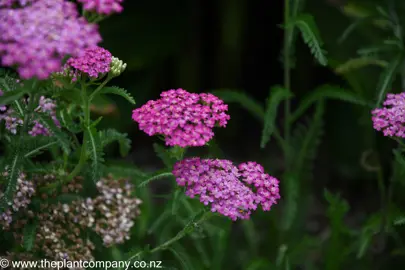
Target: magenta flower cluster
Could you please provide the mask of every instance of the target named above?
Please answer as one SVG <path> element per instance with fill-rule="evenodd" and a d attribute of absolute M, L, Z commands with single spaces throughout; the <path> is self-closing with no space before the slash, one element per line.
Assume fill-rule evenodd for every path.
<path fill-rule="evenodd" d="M 85 74 L 92 78 L 97 78 L 101 75 L 110 72 L 110 67 L 112 60 L 112 54 L 107 50 L 103 48 L 95 46 L 97 47 L 92 47 L 85 50 L 83 55 L 79 57 L 75 58 L 70 58 L 65 65 L 65 69 L 72 71 L 71 75 L 75 78 L 81 74 Z"/>
<path fill-rule="evenodd" d="M 150 100 L 140 108 L 134 110 L 132 116 L 133 120 L 139 124 L 139 128 L 150 136 L 157 135 L 163 135 L 165 139 L 166 145 L 183 147 L 194 146 L 204 146 L 214 135 L 212 129 L 217 125 L 221 127 L 225 127 L 230 117 L 226 112 L 229 107 L 224 102 L 214 95 L 204 93 L 200 94 L 190 93 L 182 89 L 163 91 L 158 100 Z"/>
<path fill-rule="evenodd" d="M 399 94 L 388 94 L 386 99 L 383 104 L 385 106 L 382 108 L 377 108 L 372 111 L 372 118 L 374 130 L 383 131 L 384 136 L 397 137 L 405 138 L 405 93 L 401 93 Z"/>
<path fill-rule="evenodd" d="M 201 159 L 196 157 L 182 160 L 176 163 L 173 170 L 173 174 L 176 178 L 177 185 L 186 187 L 186 195 L 192 198 L 199 196 L 199 201 L 206 205 L 210 205 L 212 212 L 216 212 L 233 220 L 242 219 L 248 219 L 253 211 L 261 204 L 263 211 L 269 211 L 272 205 L 280 198 L 278 185 L 279 181 L 275 178 L 265 173 L 262 166 L 254 162 L 242 163 L 237 167 L 227 160 L 213 159 Z"/>
<path fill-rule="evenodd" d="M 35 77 L 39 79 L 47 79 L 51 73 L 59 71 L 64 57 L 68 55 L 73 56 L 78 56 L 88 47 L 96 46 L 101 40 L 97 25 L 88 23 L 84 17 L 80 17 L 75 4 L 71 2 L 63 0 L 42 0 L 38 1 L 31 1 L 32 3 L 22 8 L 4 8 L 0 9 L 0 55 L 3 66 L 16 66 L 21 78 L 26 79 Z"/>
<path fill-rule="evenodd" d="M 99 14 L 105 15 L 109 15 L 115 13 L 121 13 L 123 9 L 122 4 L 123 0 L 79 0 L 77 1 L 83 4 L 83 8 L 88 11 L 94 11 Z"/>

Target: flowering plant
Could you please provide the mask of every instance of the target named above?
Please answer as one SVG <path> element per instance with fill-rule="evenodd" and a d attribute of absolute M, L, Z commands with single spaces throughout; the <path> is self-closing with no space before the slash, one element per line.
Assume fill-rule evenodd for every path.
<path fill-rule="evenodd" d="M 21 249 L 6 249 L 3 255 L 12 260 L 48 259 L 53 260 L 94 260 L 97 253 L 104 248 L 114 248 L 127 242 L 133 234 L 134 227 L 142 213 L 143 200 L 139 199 L 133 182 L 119 174 L 125 167 L 114 166 L 105 160 L 104 148 L 115 141 L 119 143 L 121 155 L 126 156 L 130 150 L 131 142 L 127 135 L 114 129 L 100 129 L 102 118 L 94 119 L 90 108 L 99 96 L 118 95 L 135 106 L 135 100 L 126 90 L 107 84 L 126 70 L 126 64 L 106 49 L 99 46 L 101 39 L 97 23 L 113 13 L 121 13 L 123 0 L 79 0 L 75 2 L 66 0 L 0 0 L 0 57 L 2 67 L 0 78 L 0 109 L 1 141 L 6 151 L 0 160 L 3 171 L 0 181 L 0 219 L 1 239 Z M 197 208 L 201 213 L 200 217 L 193 215 L 193 222 L 189 223 L 174 238 L 147 252 L 154 253 L 164 249 L 195 229 L 211 216 L 216 214 L 233 220 L 249 218 L 259 204 L 265 212 L 280 199 L 278 180 L 264 172 L 264 167 L 254 162 L 243 163 L 236 167 L 230 160 L 216 159 L 184 158 L 187 148 L 206 146 L 213 138 L 216 127 L 225 127 L 232 117 L 227 113 L 228 105 L 218 97 L 210 93 L 191 93 L 183 89 L 163 91 L 158 100 L 152 100 L 133 110 L 132 118 L 147 135 L 160 137 L 168 148 L 160 147 L 174 162 L 167 166 L 168 171 L 150 176 L 138 172 L 139 179 L 143 180 L 139 188 L 160 177 L 174 177 L 178 185 L 172 199 L 174 203 L 199 196 L 201 204 Z M 143 248 L 141 252 L 129 253 L 128 259 L 137 258 L 146 252 Z"/>

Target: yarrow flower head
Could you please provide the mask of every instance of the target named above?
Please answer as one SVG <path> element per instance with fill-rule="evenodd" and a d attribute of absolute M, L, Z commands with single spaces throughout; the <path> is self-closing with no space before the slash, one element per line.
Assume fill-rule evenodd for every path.
<path fill-rule="evenodd" d="M 77 1 L 83 4 L 83 8 L 88 11 L 94 11 L 99 14 L 105 15 L 109 15 L 113 13 L 121 13 L 123 9 L 122 4 L 123 0 L 79 0 Z"/>
<path fill-rule="evenodd" d="M 204 146 L 214 135 L 212 129 L 216 126 L 225 127 L 230 117 L 226 112 L 229 107 L 224 102 L 214 95 L 208 93 L 194 94 L 182 89 L 164 91 L 158 100 L 153 100 L 149 101 L 140 108 L 134 110 L 132 116 L 133 120 L 139 124 L 139 128 L 150 136 L 157 135 L 163 135 L 165 138 L 166 145 L 183 147 L 194 146 Z"/>
<path fill-rule="evenodd" d="M 62 63 L 62 59 L 67 55 L 75 56 L 80 56 L 85 49 L 89 47 L 95 46 L 101 41 L 101 37 L 98 31 L 97 25 L 88 23 L 84 17 L 80 17 L 75 4 L 71 2 L 63 0 L 51 0 L 29 1 L 30 2 L 19 0 L 20 3 L 28 3 L 24 7 L 15 9 L 11 8 L 0 8 L 0 57 L 4 66 L 17 66 L 17 70 L 21 78 L 26 79 L 36 77 L 39 79 L 47 79 L 51 73 L 59 71 Z"/>
<path fill-rule="evenodd" d="M 397 137 L 405 138 L 405 92 L 398 94 L 388 94 L 386 99 L 383 104 L 385 108 L 377 108 L 372 111 L 372 118 L 374 130 L 383 131 L 384 136 Z"/>
<path fill-rule="evenodd" d="M 112 76 L 116 77 L 120 75 L 126 69 L 127 65 L 127 64 L 123 62 L 123 61 L 116 57 L 112 57 L 111 68 L 110 72 Z"/>
<path fill-rule="evenodd" d="M 85 74 L 91 78 L 94 79 L 98 78 L 99 76 L 107 73 L 110 71 L 112 60 L 112 54 L 107 50 L 103 48 L 99 47 L 92 47 L 85 50 L 83 55 L 79 57 L 74 58 L 70 58 L 67 62 L 64 68 L 68 70 L 72 71 L 73 77 L 76 77 L 81 74 Z"/>
<path fill-rule="evenodd" d="M 186 195 L 192 198 L 199 196 L 200 202 L 206 205 L 210 205 L 212 212 L 217 212 L 233 220 L 242 219 L 248 219 L 260 203 L 264 211 L 269 211 L 272 205 L 280 198 L 278 186 L 279 181 L 275 178 L 265 173 L 262 166 L 254 162 L 242 163 L 237 167 L 227 160 L 211 159 L 189 158 L 176 163 L 173 170 L 173 174 L 176 178 L 177 185 L 186 187 Z"/>

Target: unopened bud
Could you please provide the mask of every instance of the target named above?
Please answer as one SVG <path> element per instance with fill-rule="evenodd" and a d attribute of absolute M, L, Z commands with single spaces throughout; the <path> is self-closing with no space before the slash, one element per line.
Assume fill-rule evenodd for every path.
<path fill-rule="evenodd" d="M 120 75 L 126 68 L 127 64 L 123 62 L 123 61 L 116 57 L 112 57 L 111 67 L 110 72 L 111 75 L 115 77 Z"/>

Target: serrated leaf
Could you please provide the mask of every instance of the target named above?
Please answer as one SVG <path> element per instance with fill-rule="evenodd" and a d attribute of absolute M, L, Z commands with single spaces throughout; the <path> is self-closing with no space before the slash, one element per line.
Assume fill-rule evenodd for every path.
<path fill-rule="evenodd" d="M 296 26 L 300 31 L 304 41 L 307 45 L 313 55 L 321 65 L 326 66 L 327 64 L 327 60 L 325 55 L 325 51 L 322 49 L 323 43 L 320 37 L 319 31 L 315 21 L 312 15 L 306 14 L 302 14 L 297 17 L 293 19 L 291 23 L 286 26 L 288 27 L 292 27 Z"/>
<path fill-rule="evenodd" d="M 58 127 L 57 127 L 52 118 L 48 115 L 44 113 L 43 113 L 38 112 L 34 115 L 39 118 L 39 122 L 51 132 L 51 136 L 55 137 L 58 141 L 59 142 L 62 149 L 66 154 L 70 154 L 70 142 L 67 135 L 61 131 L 62 130 Z"/>
<path fill-rule="evenodd" d="M 143 187 L 147 186 L 150 182 L 164 178 L 169 177 L 173 177 L 173 174 L 170 172 L 163 172 L 165 173 L 160 173 L 149 178 L 141 183 L 140 183 L 138 187 Z"/>
<path fill-rule="evenodd" d="M 20 149 L 16 149 L 16 152 L 11 159 L 6 169 L 7 173 L 7 175 L 5 178 L 7 182 L 7 186 L 4 192 L 2 197 L 0 197 L 0 210 L 5 209 L 8 205 L 13 199 L 14 196 L 17 189 L 17 181 L 19 177 L 21 165 L 22 165 L 21 159 L 22 161 L 21 154 L 19 150 Z"/>
<path fill-rule="evenodd" d="M 112 87 L 106 87 L 102 88 L 99 92 L 99 94 L 113 94 L 118 95 L 124 98 L 132 104 L 136 104 L 135 99 L 131 96 L 132 95 L 125 90 L 125 89 L 114 86 Z"/>
<path fill-rule="evenodd" d="M 262 132 L 260 147 L 264 148 L 269 141 L 272 134 L 275 128 L 275 121 L 277 114 L 277 110 L 279 105 L 283 100 L 288 99 L 293 96 L 289 90 L 282 87 L 277 86 L 271 88 L 267 105 L 266 112 L 264 118 L 264 126 Z"/>
<path fill-rule="evenodd" d="M 262 121 L 263 121 L 265 113 L 263 106 L 257 101 L 245 93 L 241 91 L 232 90 L 224 89 L 220 89 L 212 92 L 212 93 L 220 98 L 226 103 L 237 103 L 252 114 L 253 116 Z"/>
<path fill-rule="evenodd" d="M 331 99 L 335 99 L 360 105 L 364 106 L 368 105 L 366 101 L 355 93 L 349 91 L 342 88 L 338 86 L 328 85 L 323 85 L 313 91 L 304 98 L 301 102 L 299 106 L 292 114 L 290 118 L 291 123 L 297 120 L 301 116 L 305 113 L 305 111 L 315 102 L 327 98 Z"/>
<path fill-rule="evenodd" d="M 34 157 L 43 153 L 43 151 L 48 149 L 52 147 L 53 146 L 58 144 L 58 139 L 57 141 L 54 137 L 48 136 L 39 136 L 35 137 L 27 136 L 24 140 L 24 157 L 26 158 L 30 158 Z"/>
<path fill-rule="evenodd" d="M 109 129 L 105 130 L 99 131 L 99 135 L 101 146 L 103 148 L 109 144 L 115 141 L 119 142 L 120 153 L 122 157 L 126 156 L 129 152 L 131 148 L 131 141 L 128 137 L 128 133 L 121 133 L 113 129 Z"/>
<path fill-rule="evenodd" d="M 366 67 L 367 66 L 373 65 L 383 67 L 385 67 L 389 64 L 385 61 L 374 58 L 368 57 L 361 57 L 359 58 L 349 59 L 349 60 L 335 68 L 335 72 L 341 74 L 349 72 Z"/>
<path fill-rule="evenodd" d="M 30 224 L 26 224 L 24 227 L 23 234 L 23 248 L 28 252 L 32 250 L 35 240 L 36 236 L 37 222 L 34 222 Z"/>
<path fill-rule="evenodd" d="M 405 54 L 401 53 L 396 57 L 394 58 L 390 64 L 386 67 L 385 71 L 381 74 L 378 85 L 377 86 L 377 98 L 376 107 L 380 107 L 379 106 L 387 91 L 387 90 L 391 88 L 392 84 L 396 77 L 397 73 L 399 69 L 402 65 L 404 60 L 404 55 Z"/>
<path fill-rule="evenodd" d="M 92 162 L 91 165 L 91 171 L 92 179 L 95 183 L 99 181 L 102 176 L 102 168 L 101 168 L 104 161 L 103 157 L 103 153 L 100 141 L 99 135 L 94 127 L 87 127 L 85 131 L 86 143 L 89 154 L 89 156 Z"/>

